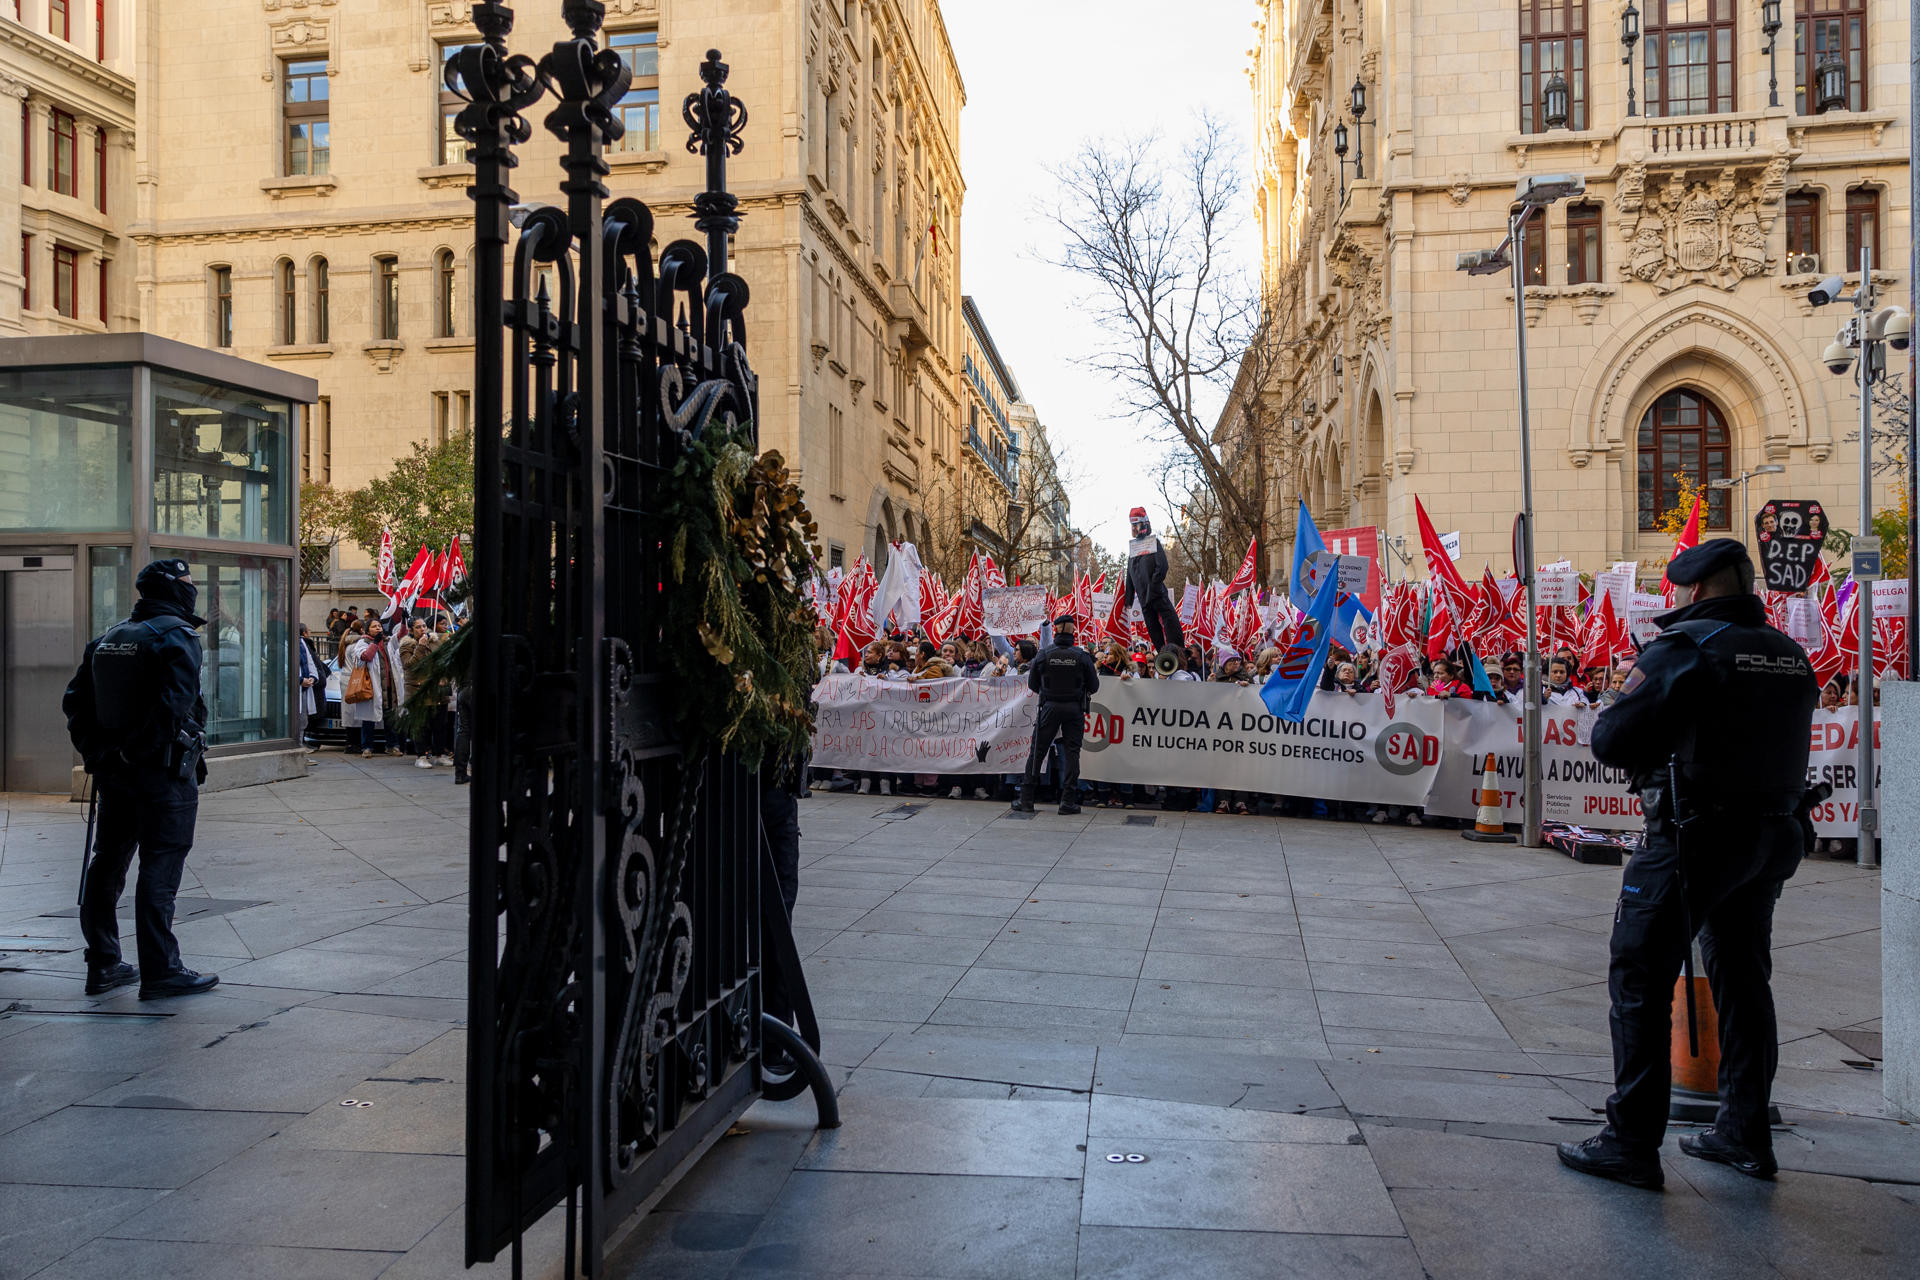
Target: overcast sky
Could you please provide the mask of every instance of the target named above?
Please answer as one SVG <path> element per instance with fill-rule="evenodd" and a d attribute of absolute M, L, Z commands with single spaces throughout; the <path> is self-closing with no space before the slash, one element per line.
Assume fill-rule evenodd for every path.
<path fill-rule="evenodd" d="M 1155 130 L 1174 141 L 1190 135 L 1198 112 L 1210 109 L 1245 137 L 1252 110 L 1246 69 L 1256 8 L 1249 0 L 1050 0 L 944 0 L 943 11 L 968 95 L 961 123 L 965 201 L 962 222 L 962 289 L 973 296 L 998 348 L 1037 411 L 1069 473 L 1073 523 L 1111 550 L 1125 545 L 1127 508 L 1157 505 L 1148 465 L 1157 449 L 1143 446 L 1143 430 L 1125 418 L 1108 387 L 1085 366 L 1101 339 L 1076 306 L 1080 283 L 1036 260 L 1059 236 L 1038 211 L 1051 185 L 1048 172 L 1089 137 Z"/>

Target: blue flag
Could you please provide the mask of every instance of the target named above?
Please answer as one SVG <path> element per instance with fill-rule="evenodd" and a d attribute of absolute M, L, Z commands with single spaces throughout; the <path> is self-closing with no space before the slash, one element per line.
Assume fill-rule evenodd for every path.
<path fill-rule="evenodd" d="M 1326 549 L 1324 543 L 1318 532 L 1303 497 L 1299 502 L 1298 525 L 1295 537 L 1289 596 L 1295 609 L 1304 612 L 1310 608 L 1311 597 L 1302 585 L 1304 573 L 1309 557 Z"/>
<path fill-rule="evenodd" d="M 1306 609 L 1293 637 L 1260 692 L 1261 699 L 1275 717 L 1294 723 L 1302 721 L 1325 664 L 1334 629 L 1338 595 L 1337 575 L 1330 574 L 1323 581 Z"/>
<path fill-rule="evenodd" d="M 1484 668 L 1472 646 L 1470 644 L 1461 646 L 1471 678 L 1470 682 L 1475 692 L 1491 696 L 1492 690 Z"/>

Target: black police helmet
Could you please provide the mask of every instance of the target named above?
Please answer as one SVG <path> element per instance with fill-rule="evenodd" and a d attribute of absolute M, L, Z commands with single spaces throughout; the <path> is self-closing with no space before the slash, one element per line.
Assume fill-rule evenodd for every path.
<path fill-rule="evenodd" d="M 1065 614 L 1053 620 L 1051 625 L 1054 630 L 1075 628 L 1077 624 L 1072 614 Z"/>
<path fill-rule="evenodd" d="M 1688 549 L 1673 558 L 1667 568 L 1666 577 L 1671 584 L 1680 586 L 1695 585 L 1730 567 L 1745 564 L 1751 573 L 1751 561 L 1743 542 L 1729 538 L 1715 538 Z"/>

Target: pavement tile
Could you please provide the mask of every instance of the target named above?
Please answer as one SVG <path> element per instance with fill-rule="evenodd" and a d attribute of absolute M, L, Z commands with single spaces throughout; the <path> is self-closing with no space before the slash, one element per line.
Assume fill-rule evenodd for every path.
<path fill-rule="evenodd" d="M 175 1192 L 162 1203 L 117 1225 L 111 1234 L 125 1238 L 404 1251 L 419 1243 L 464 1197 L 464 1161 L 448 1157 L 302 1148 L 271 1140 L 261 1144 Z M 273 1213 L 235 1212 L 242 1205 L 273 1205 Z"/>
<path fill-rule="evenodd" d="M 168 1189 L 181 1187 L 277 1131 L 288 1118 L 274 1113 L 216 1112 L 108 1107 L 70 1106 L 0 1136 L 0 1179 L 19 1184 Z"/>
<path fill-rule="evenodd" d="M 0 1184 L 0 1280 L 24 1280 L 74 1250 L 80 1243 L 113 1229 L 167 1195 L 154 1189 Z"/>
<path fill-rule="evenodd" d="M 1120 1096 L 1103 1091 L 1095 1093 L 1088 1129 L 1090 1147 L 1097 1140 L 1205 1139 L 1240 1142 L 1352 1144 L 1359 1133 L 1350 1120 L 1284 1112 Z"/>
<path fill-rule="evenodd" d="M 952 987 L 951 995 L 956 999 L 1018 1002 L 1075 1008 L 1090 1008 L 1125 1011 L 1132 1006 L 1135 982 L 1132 978 L 1081 974 L 1004 969 L 974 966 Z"/>
<path fill-rule="evenodd" d="M 1170 1276 L 1203 1276 L 1210 1280 L 1424 1280 L 1424 1274 L 1410 1241 L 1389 1237 L 1127 1227 L 1082 1226 L 1080 1233 L 1079 1275 L 1104 1280 L 1164 1280 Z"/>
<path fill-rule="evenodd" d="M 1153 1038 L 1155 1043 L 1143 1044 L 1130 1037 L 1128 1042 L 1100 1047 L 1094 1079 L 1095 1093 L 1259 1110 L 1298 1112 L 1338 1109 L 1343 1105 L 1314 1060 L 1245 1052 L 1227 1052 L 1188 1046 L 1169 1038 Z"/>
<path fill-rule="evenodd" d="M 199 1243 L 103 1238 L 94 1239 L 34 1276 L 34 1280 L 96 1280 L 110 1276 L 138 1276 L 142 1280 L 263 1280 L 376 1280 L 404 1256 L 398 1252 L 227 1245 L 216 1250 Z"/>
<path fill-rule="evenodd" d="M 85 1099 L 87 1105 L 242 1111 L 273 1111 L 305 1113 L 345 1096 L 348 1089 L 370 1075 L 379 1073 L 403 1054 L 330 1053 L 307 1049 L 262 1050 L 248 1045 L 244 1036 L 212 1046 L 172 1056 L 122 1083 Z"/>
<path fill-rule="evenodd" d="M 1364 1145 L 1288 1142 L 1226 1141 L 1159 1137 L 1125 1139 L 1127 1151 L 1147 1156 L 1145 1163 L 1111 1163 L 1089 1142 L 1082 1219 L 1088 1225 L 1191 1228 L 1230 1231 L 1293 1231 L 1331 1234 L 1401 1236 L 1400 1221 Z"/>
<path fill-rule="evenodd" d="M 881 1275 L 954 1277 L 963 1280 L 1070 1280 L 1075 1275 L 1080 1183 L 1073 1179 L 839 1173 L 807 1170 L 794 1173 L 738 1261 L 737 1274 L 751 1276 L 783 1272 L 845 1276 Z"/>
<path fill-rule="evenodd" d="M 1186 953 L 1156 949 L 1148 952 L 1137 976 L 1144 982 L 1210 982 L 1234 985 L 1310 988 L 1314 985 L 1304 961 Z"/>
<path fill-rule="evenodd" d="M 862 1066 L 1043 1087 L 1084 1090 L 1091 1088 L 1096 1054 L 1092 1045 L 1008 1038 L 985 1031 L 958 1031 L 947 1027 L 891 1036 L 869 1055 Z"/>
<path fill-rule="evenodd" d="M 954 1098 L 902 1098 L 859 1094 L 844 1100 L 842 1128 L 820 1132 L 800 1158 L 799 1169 L 870 1173 L 978 1175 L 1042 1178 L 1074 1178 L 1081 1172 L 1087 1133 L 1087 1101 L 1017 1102 Z"/>

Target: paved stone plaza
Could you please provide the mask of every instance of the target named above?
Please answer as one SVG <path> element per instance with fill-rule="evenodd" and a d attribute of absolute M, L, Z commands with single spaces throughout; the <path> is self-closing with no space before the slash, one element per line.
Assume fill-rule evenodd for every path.
<path fill-rule="evenodd" d="M 1786 890 L 1776 924 L 1776 989 L 1782 1024 L 1780 1182 L 1766 1186 L 1670 1152 L 1665 1193 L 1638 1192 L 1564 1172 L 1547 1144 L 1588 1131 L 1606 1091 L 1606 938 L 1619 872 L 1431 830 L 1141 811 L 1011 820 L 998 805 L 820 794 L 801 806 L 807 847 L 797 928 L 842 1100 L 843 1129 L 815 1136 L 809 1100 L 758 1105 L 636 1232 L 612 1273 L 632 1277 L 1533 1277 L 1557 1274 L 1911 1276 L 1920 1254 L 1920 1131 L 1887 1117 L 1880 1097 L 1878 877 L 1845 864 L 1810 862 Z M 466 801 L 444 771 L 325 754 L 309 780 L 208 796 L 179 914 L 188 963 L 223 974 L 212 996 L 143 1006 L 128 992 L 87 1000 L 72 906 L 81 806 L 11 798 L 0 846 L 0 1277 L 418 1277 L 460 1275 Z M 543 1229 L 529 1255 L 555 1251 Z"/>

